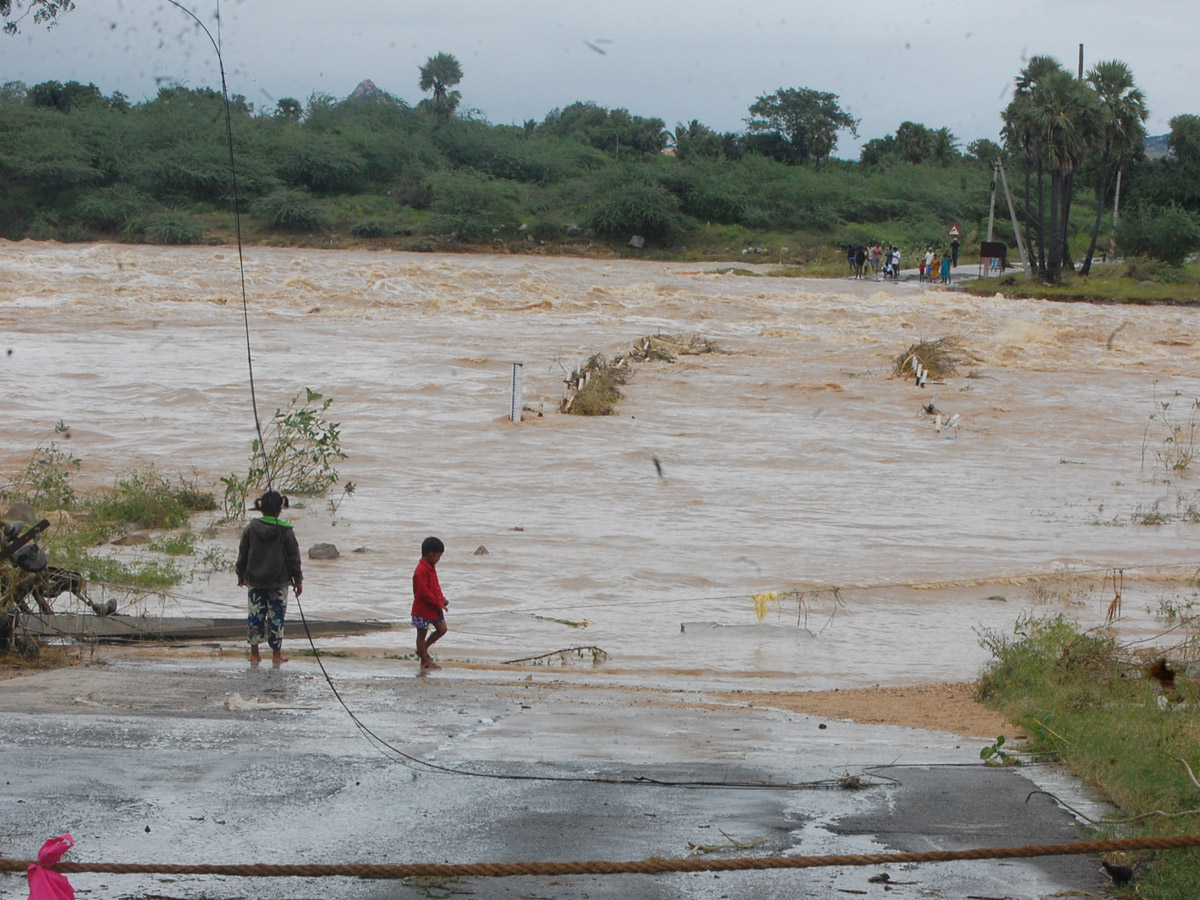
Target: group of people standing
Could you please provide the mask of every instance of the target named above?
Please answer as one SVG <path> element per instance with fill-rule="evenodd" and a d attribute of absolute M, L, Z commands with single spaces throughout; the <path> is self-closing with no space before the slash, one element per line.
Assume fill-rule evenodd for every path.
<path fill-rule="evenodd" d="M 901 269 L 902 252 L 897 246 L 889 246 L 885 249 L 881 243 L 877 242 L 870 245 L 849 245 L 847 257 L 851 275 L 855 278 L 862 278 L 870 274 L 898 280 Z M 956 237 L 945 254 L 939 254 L 929 247 L 918 265 L 920 281 L 933 281 L 936 277 L 941 283 L 949 284 L 951 280 L 951 268 L 957 266 L 959 243 Z"/>
<path fill-rule="evenodd" d="M 303 578 L 299 545 L 291 523 L 279 517 L 288 505 L 288 498 L 270 489 L 255 501 L 254 510 L 262 515 L 243 528 L 235 568 L 238 586 L 247 588 L 249 660 L 256 667 L 261 661 L 260 643 L 266 642 L 271 650 L 273 666 L 278 667 L 288 659 L 281 653 L 289 588 L 300 598 L 303 591 Z M 416 632 L 416 649 L 421 669 L 440 669 L 429 650 L 446 632 L 445 610 L 449 605 L 439 585 L 436 568 L 445 550 L 443 542 L 435 537 L 427 537 L 421 545 L 421 557 L 413 576 L 413 600 L 411 620 Z"/>
<path fill-rule="evenodd" d="M 950 252 L 942 255 L 928 247 L 926 252 L 919 266 L 919 280 L 932 282 L 937 279 L 944 284 L 949 284 L 951 279 L 952 256 Z"/>
<path fill-rule="evenodd" d="M 856 278 L 862 278 L 869 274 L 878 275 L 882 273 L 885 278 L 898 279 L 900 269 L 901 251 L 895 245 L 885 248 L 877 242 L 870 245 L 852 245 L 848 247 L 848 259 L 851 275 Z"/>

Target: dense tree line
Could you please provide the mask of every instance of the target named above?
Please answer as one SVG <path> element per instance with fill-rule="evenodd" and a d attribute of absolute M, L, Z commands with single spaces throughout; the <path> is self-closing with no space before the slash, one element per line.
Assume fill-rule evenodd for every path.
<path fill-rule="evenodd" d="M 0 236 L 67 240 L 110 239 L 175 243 L 228 239 L 235 182 L 248 235 L 344 233 L 414 250 L 456 242 L 599 240 L 627 241 L 634 234 L 665 248 L 706 237 L 736 247 L 791 234 L 795 245 L 841 245 L 880 241 L 916 247 L 945 243 L 948 224 L 958 223 L 969 243 L 983 237 L 995 160 L 1024 177 L 1020 195 L 1026 240 L 1043 275 L 1056 278 L 1074 240 L 1086 264 L 1093 256 L 1115 183 L 1123 179 L 1125 220 L 1140 223 L 1128 245 L 1167 258 L 1200 242 L 1195 216 L 1200 196 L 1200 117 L 1172 119 L 1171 159 L 1149 163 L 1141 153 L 1145 104 L 1124 63 L 1101 63 L 1081 83 L 1046 57 L 1035 57 L 1017 76 L 1015 97 L 1002 118 L 1004 146 L 980 139 L 962 151 L 950 130 L 903 121 L 892 135 L 867 141 L 857 163 L 832 158 L 840 131 L 856 132 L 858 122 L 828 93 L 802 88 L 763 94 L 750 106 L 744 133 L 718 133 L 697 120 L 668 129 L 662 120 L 580 101 L 519 125 L 494 125 L 460 106 L 462 70 L 454 56 L 440 52 L 421 67 L 419 85 L 429 96 L 415 107 L 382 91 L 361 91 L 341 101 L 323 93 L 257 110 L 242 96 L 230 98 L 233 162 L 226 142 L 224 98 L 209 88 L 164 87 L 143 103 L 78 82 L 9 83 L 0 88 Z M 1194 242 L 1172 238 L 1172 255 L 1138 237 L 1168 228 L 1173 235 L 1197 233 Z M 1006 215 L 996 216 L 997 239 L 1013 240 Z M 1087 216 L 1070 214 L 1077 204 L 1086 204 Z"/>
<path fill-rule="evenodd" d="M 677 244 L 705 225 L 731 228 L 730 239 L 745 244 L 758 232 L 805 232 L 836 244 L 912 234 L 919 241 L 936 239 L 951 220 L 973 221 L 984 214 L 986 172 L 968 168 L 939 185 L 918 174 L 899 181 L 863 173 L 855 163 L 829 160 L 838 130 L 855 124 L 829 93 L 781 92 L 758 99 L 745 134 L 717 133 L 695 120 L 670 131 L 662 120 L 580 101 L 522 125 L 496 125 L 458 109 L 461 69 L 450 54 L 438 54 L 422 67 L 420 86 L 432 95 L 415 108 L 380 90 L 342 100 L 318 93 L 302 103 L 285 97 L 273 108 L 257 110 L 240 95 L 229 103 L 235 168 L 226 145 L 223 97 L 209 88 L 166 87 L 141 104 L 78 82 L 9 83 L 0 90 L 0 233 L 7 237 L 196 242 L 226 226 L 235 184 L 251 234 L 277 232 L 308 235 L 331 229 L 365 238 L 410 238 L 413 246 L 430 241 L 556 240 L 584 234 L 624 241 L 636 233 L 661 246 Z M 820 170 L 804 163 L 825 160 Z"/>

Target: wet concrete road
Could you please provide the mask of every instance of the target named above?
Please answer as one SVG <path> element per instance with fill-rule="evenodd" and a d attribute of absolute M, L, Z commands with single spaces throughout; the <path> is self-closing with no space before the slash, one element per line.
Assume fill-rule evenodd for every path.
<path fill-rule="evenodd" d="M 68 861 L 188 863 L 488 862 L 678 858 L 699 847 L 723 847 L 706 858 L 916 851 L 1068 842 L 1088 835 L 1051 797 L 1029 793 L 1043 786 L 1090 816 L 1094 808 L 1065 777 L 1047 768 L 993 769 L 979 763 L 979 742 L 941 733 L 852 723 L 716 702 L 695 682 L 645 688 L 568 670 L 450 668 L 419 678 L 410 663 L 326 658 L 329 674 L 353 716 L 377 738 L 364 737 L 311 658 L 254 670 L 230 656 L 173 659 L 115 656 L 102 664 L 32 674 L 0 683 L 1 853 L 11 858 L 31 859 L 46 838 L 70 831 L 78 842 Z M 415 898 L 433 896 L 504 898 L 766 898 L 870 896 L 1041 899 L 1065 890 L 1098 891 L 1103 880 L 1092 857 L 683 875 L 476 879 L 439 883 L 74 874 L 71 881 L 83 898 Z M 0 875 L 3 896 L 26 897 L 24 876 Z M 848 774 L 870 785 L 861 791 L 834 786 Z M 769 788 L 726 787 L 732 783 L 777 785 Z"/>

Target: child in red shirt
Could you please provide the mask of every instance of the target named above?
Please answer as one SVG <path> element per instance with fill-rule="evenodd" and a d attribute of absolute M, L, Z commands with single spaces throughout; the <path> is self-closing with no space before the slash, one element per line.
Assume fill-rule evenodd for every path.
<path fill-rule="evenodd" d="M 447 632 L 444 611 L 448 603 L 441 590 L 435 567 L 445 551 L 443 542 L 435 537 L 427 537 L 422 543 L 421 551 L 422 557 L 413 573 L 413 591 L 414 599 L 411 612 L 412 623 L 417 632 L 416 649 L 422 669 L 440 669 L 430 655 L 430 648 Z M 434 633 L 427 637 L 427 632 L 432 626 Z"/>

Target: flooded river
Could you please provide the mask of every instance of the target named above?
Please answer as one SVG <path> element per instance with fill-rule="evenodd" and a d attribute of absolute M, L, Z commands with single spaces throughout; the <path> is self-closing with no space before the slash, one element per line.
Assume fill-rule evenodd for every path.
<path fill-rule="evenodd" d="M 338 469 L 357 489 L 334 509 L 329 498 L 306 499 L 292 514 L 302 548 L 330 540 L 343 552 L 337 561 L 306 561 L 304 612 L 311 617 L 407 620 L 420 539 L 435 533 L 449 548 L 438 570 L 451 604 L 443 658 L 495 663 L 585 645 L 606 651 L 605 670 L 633 679 L 667 677 L 801 689 L 973 678 L 987 658 L 979 634 L 1010 631 L 1021 615 L 1065 614 L 1098 624 L 1120 588 L 1123 636 L 1148 640 L 1172 625 L 1159 612 L 1191 602 L 1198 525 L 1186 521 L 1196 475 L 1167 478 L 1160 458 L 1173 423 L 1187 436 L 1199 387 L 1200 313 L 1193 309 L 1072 304 L 976 297 L 909 284 L 737 276 L 695 263 L 274 249 L 247 249 L 245 275 L 256 393 L 263 421 L 306 387 L 331 396 L 347 457 Z M 0 439 L 5 475 L 19 471 L 36 445 L 56 441 L 82 460 L 79 487 L 99 486 L 145 464 L 219 487 L 219 476 L 245 471 L 254 430 L 236 249 L 0 243 L 0 326 L 8 401 Z M 639 365 L 614 416 L 587 418 L 558 413 L 565 375 L 596 351 L 611 356 L 659 332 L 714 341 L 719 352 Z M 225 524 L 180 566 L 196 572 L 169 597 L 140 601 L 150 611 L 237 615 L 244 603 L 231 573 L 206 571 L 199 558 L 233 558 L 239 527 Z M 959 337 L 969 357 L 957 376 L 921 389 L 892 374 L 893 362 L 911 343 Z M 331 642 L 410 653 L 410 630 Z M 508 420 L 512 363 L 522 363 L 525 413 L 519 425 Z M 962 425 L 940 434 L 921 407 L 930 403 Z M 752 595 L 778 592 L 760 623 Z M 288 640 L 300 638 L 294 606 Z"/>

